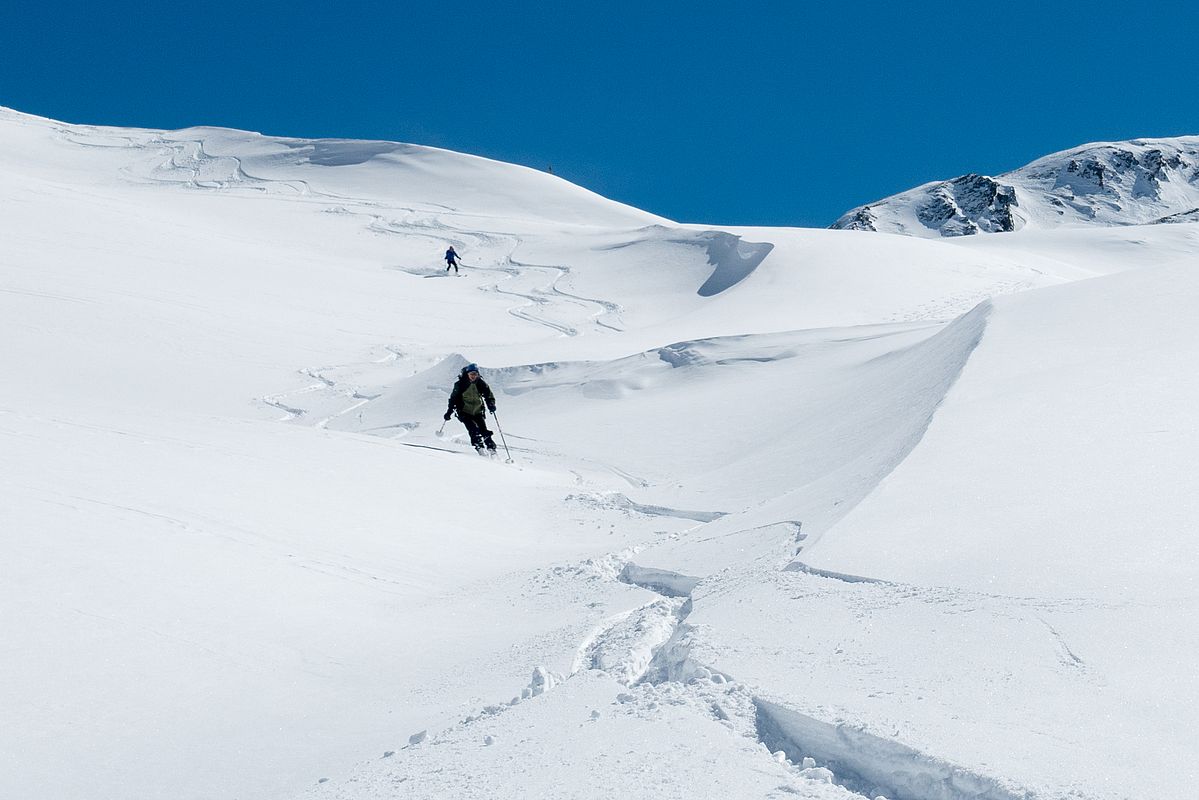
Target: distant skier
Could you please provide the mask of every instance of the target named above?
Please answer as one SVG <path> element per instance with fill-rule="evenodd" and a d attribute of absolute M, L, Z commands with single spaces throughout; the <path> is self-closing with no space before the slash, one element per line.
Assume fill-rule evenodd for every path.
<path fill-rule="evenodd" d="M 455 412 L 466 428 L 473 446 L 481 455 L 485 449 L 494 452 L 497 448 L 492 438 L 493 434 L 486 426 L 484 409 L 493 413 L 496 409 L 495 397 L 487 384 L 480 376 L 477 364 L 471 363 L 463 368 L 451 392 L 444 420 L 448 421 Z"/>
<path fill-rule="evenodd" d="M 452 267 L 456 275 L 459 273 L 459 256 L 452 244 L 447 250 L 444 257 L 447 264 L 446 272 L 448 273 Z"/>

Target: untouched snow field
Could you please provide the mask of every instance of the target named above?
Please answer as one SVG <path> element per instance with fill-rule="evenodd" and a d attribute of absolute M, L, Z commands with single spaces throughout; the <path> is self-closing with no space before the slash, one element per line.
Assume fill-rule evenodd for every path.
<path fill-rule="evenodd" d="M 1199 716 L 1197 543 L 1199 224 L 1064 227 L 940 240 L 861 232 L 686 226 L 607 200 L 548 174 L 446 151 L 384 142 L 290 140 L 214 128 L 155 131 L 68 125 L 0 108 L 0 671 L 0 798 L 90 799 L 677 798 L 778 797 L 911 800 L 1111 800 L 1189 797 L 1199 783 L 1191 727 Z M 497 396 L 504 443 L 496 460 L 474 455 L 457 420 L 441 425 L 450 384 L 467 361 L 478 362 Z M 448 276 L 440 255 L 452 243 L 466 264 Z"/>

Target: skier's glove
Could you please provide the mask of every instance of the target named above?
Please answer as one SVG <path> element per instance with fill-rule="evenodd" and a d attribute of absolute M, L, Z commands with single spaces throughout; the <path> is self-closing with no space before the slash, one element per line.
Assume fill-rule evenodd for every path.
<path fill-rule="evenodd" d="M 493 403 L 487 403 L 487 405 L 488 411 L 494 414 L 496 407 L 495 403 L 491 402 Z"/>
<path fill-rule="evenodd" d="M 450 420 L 452 415 L 451 411 L 447 411 L 443 416 L 443 420 L 448 421 Z"/>

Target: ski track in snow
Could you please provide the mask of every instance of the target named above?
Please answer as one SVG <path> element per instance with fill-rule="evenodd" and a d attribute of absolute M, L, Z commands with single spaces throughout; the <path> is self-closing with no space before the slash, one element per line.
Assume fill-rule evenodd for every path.
<path fill-rule="evenodd" d="M 1086 663 L 1078 656 L 1073 652 L 1061 634 L 1057 629 L 1041 616 L 1037 615 L 1036 617 L 1045 627 L 1051 635 L 1059 653 L 1059 662 L 1064 666 L 1077 669 L 1086 669 Z"/>
<path fill-rule="evenodd" d="M 568 495 L 563 501 L 597 509 L 626 510 L 652 517 L 670 517 L 706 523 L 727 516 L 727 512 L 713 511 L 701 511 L 669 508 L 664 506 L 640 504 L 633 501 L 621 492 L 598 492 L 594 493 Z"/>
<path fill-rule="evenodd" d="M 905 312 L 896 313 L 887 317 L 885 321 L 898 323 L 905 322 L 938 321 L 953 319 L 969 311 L 981 303 L 995 297 L 1025 291 L 1035 286 L 1032 281 L 1003 280 L 980 289 L 947 295 L 921 304 Z"/>

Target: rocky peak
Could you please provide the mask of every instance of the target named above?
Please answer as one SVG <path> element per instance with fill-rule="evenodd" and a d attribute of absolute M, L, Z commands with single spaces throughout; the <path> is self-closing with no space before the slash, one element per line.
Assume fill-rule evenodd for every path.
<path fill-rule="evenodd" d="M 1042 158 L 1029 165 L 994 178 L 972 173 L 946 181 L 934 182 L 850 211 L 830 227 L 839 229 L 883 231 L 926 237 L 941 237 L 1013 231 L 1025 226 L 1050 227 L 1065 224 L 1125 225 L 1184 220 L 1199 203 L 1199 137 L 1090 144 Z"/>

